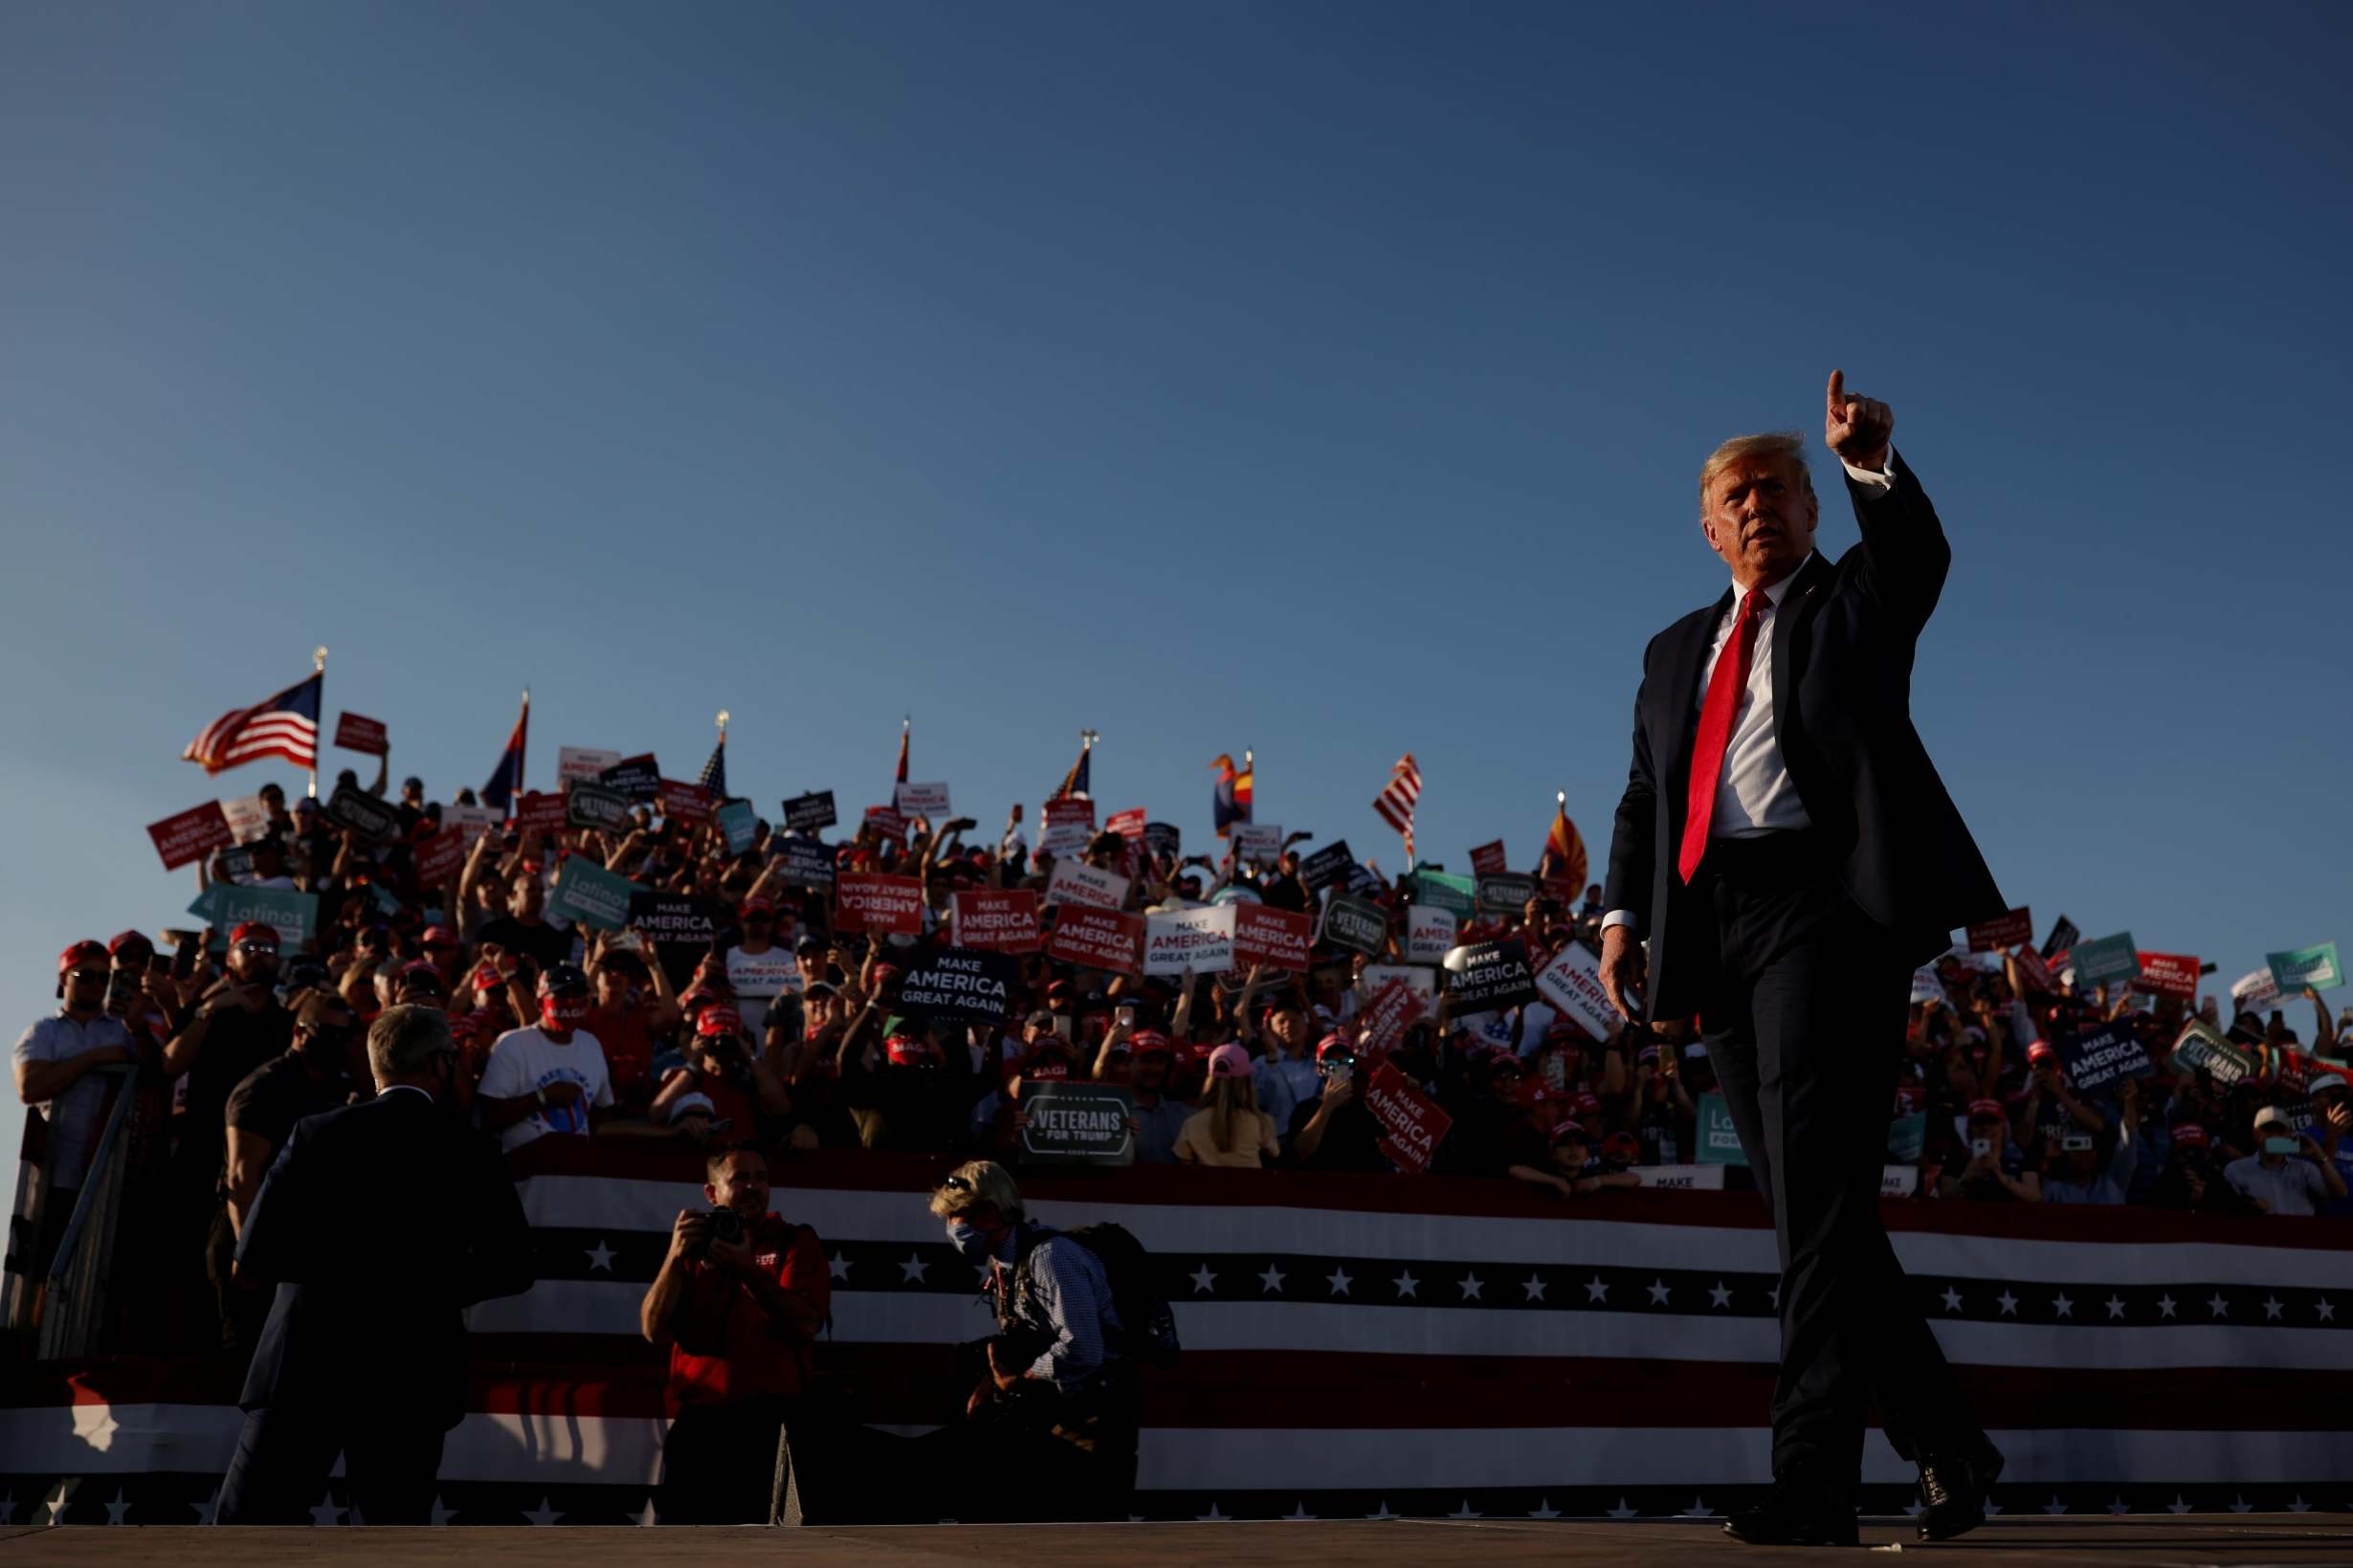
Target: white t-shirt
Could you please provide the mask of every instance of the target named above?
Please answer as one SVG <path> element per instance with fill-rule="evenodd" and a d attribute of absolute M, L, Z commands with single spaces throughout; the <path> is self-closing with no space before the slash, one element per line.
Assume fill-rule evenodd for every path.
<path fill-rule="evenodd" d="M 501 1149 L 509 1152 L 551 1133 L 588 1135 L 588 1107 L 609 1108 L 614 1103 L 608 1068 L 600 1042 L 589 1031 L 575 1029 L 567 1043 L 557 1045 L 537 1026 L 506 1031 L 494 1043 L 478 1091 L 497 1099 L 522 1097 L 560 1082 L 581 1086 L 582 1101 L 568 1108 L 543 1106 L 500 1133 Z"/>
<path fill-rule="evenodd" d="M 772 941 L 766 951 L 752 955 L 741 946 L 730 947 L 725 954 L 727 976 L 737 999 L 737 1009 L 756 1049 L 765 1037 L 766 1016 L 771 1002 L 779 995 L 801 992 L 803 982 L 791 949 L 784 943 Z"/>

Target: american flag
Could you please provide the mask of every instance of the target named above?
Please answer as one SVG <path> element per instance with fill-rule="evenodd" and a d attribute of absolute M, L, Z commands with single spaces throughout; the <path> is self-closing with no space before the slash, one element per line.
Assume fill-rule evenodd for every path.
<path fill-rule="evenodd" d="M 1753 1193 L 1634 1190 L 1562 1204 L 1498 1180 L 1139 1168 L 1077 1177 L 1022 1176 L 1032 1217 L 1061 1227 L 1115 1220 L 1149 1248 L 1186 1348 L 1178 1370 L 1144 1373 L 1138 1513 L 1151 1518 L 1707 1516 L 1754 1499 L 1770 1480 L 1768 1417 L 1779 1346 L 1775 1241 Z M 2353 1499 L 2353 1438 L 2342 1417 L 2353 1381 L 2353 1292 L 2344 1288 L 2344 1221 L 2240 1222 L 2164 1210 L 1891 1202 L 1882 1208 L 1914 1294 L 2008 1464 L 1995 1496 L 2012 1513 L 2340 1509 Z M 677 1210 L 702 1203 L 699 1155 L 549 1137 L 512 1158 L 534 1239 L 535 1288 L 470 1310 L 476 1373 L 440 1472 L 458 1522 L 635 1523 L 660 1469 L 663 1364 L 637 1329 Z M 856 1419 L 905 1433 L 955 1419 L 954 1345 L 994 1332 L 977 1279 L 922 1205 L 947 1160 L 850 1150 L 797 1157 L 771 1207 L 816 1229 L 832 1271 L 832 1323 L 818 1364 L 855 1390 Z M 237 1438 L 234 1376 L 206 1388 L 173 1367 L 121 1358 L 79 1372 L 23 1380 L 0 1406 L 0 1451 L 39 1456 L 40 1486 L 85 1473 L 67 1522 L 99 1522 L 123 1484 L 137 1523 L 200 1517 Z M 1866 1447 L 1863 1499 L 1878 1513 L 1913 1500 L 1913 1474 L 1875 1434 Z"/>
<path fill-rule="evenodd" d="M 1421 785 L 1421 776 L 1413 755 L 1408 752 L 1396 763 L 1389 783 L 1373 804 L 1373 808 L 1402 836 L 1407 860 L 1410 864 L 1414 858 L 1413 818 Z"/>
<path fill-rule="evenodd" d="M 717 740 L 698 778 L 699 784 L 711 792 L 716 799 L 725 802 L 729 797 L 726 781 L 725 756 L 726 731 L 722 727 L 719 732 Z"/>
<path fill-rule="evenodd" d="M 210 775 L 266 757 L 277 757 L 305 769 L 315 769 L 323 674 L 319 672 L 254 706 L 230 712 L 200 732 L 183 752 L 183 760 L 201 763 Z"/>

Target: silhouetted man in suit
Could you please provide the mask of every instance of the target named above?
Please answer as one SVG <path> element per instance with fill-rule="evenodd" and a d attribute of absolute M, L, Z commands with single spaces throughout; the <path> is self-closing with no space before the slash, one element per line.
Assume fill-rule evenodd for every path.
<path fill-rule="evenodd" d="M 1916 643 L 1938 601 L 1951 555 L 1933 507 L 1891 446 L 1893 415 L 1883 403 L 1849 395 L 1837 371 L 1827 387 L 1826 441 L 1844 468 L 1862 540 L 1833 563 L 1812 550 L 1818 505 L 1796 435 L 1745 436 L 1722 444 L 1701 470 L 1702 535 L 1730 569 L 1733 589 L 1652 640 L 1636 702 L 1631 776 L 1617 813 L 1607 885 L 1601 977 L 1613 1001 L 1632 1017 L 1644 988 L 1654 1018 L 1697 1015 L 1746 1156 L 1773 1216 L 1781 1257 L 1781 1361 L 1772 1409 L 1774 1490 L 1768 1501 L 1727 1521 L 1730 1534 L 1759 1543 L 1851 1545 L 1867 1407 L 1876 1401 L 1890 1444 L 1921 1468 L 1921 1535 L 1940 1539 L 1982 1523 L 1984 1495 L 2001 1468 L 1914 1301 L 1877 1215 L 1884 1140 L 1906 1023 L 1910 971 L 1945 949 L 1951 929 L 2003 914 L 2006 906 L 1910 722 L 1909 683 Z"/>
<path fill-rule="evenodd" d="M 461 1310 L 479 1300 L 524 1292 L 532 1283 L 529 1227 L 497 1148 L 448 1114 L 448 1088 L 457 1055 L 442 1014 L 406 1005 L 385 1010 L 367 1031 L 375 1098 L 300 1121 L 270 1170 L 243 1226 L 236 1272 L 277 1289 L 243 1390 L 245 1423 L 223 1485 L 217 1516 L 221 1524 L 308 1523 L 340 1454 L 353 1508 L 368 1525 L 427 1523 L 445 1436 L 463 1415 L 468 1341 Z"/>

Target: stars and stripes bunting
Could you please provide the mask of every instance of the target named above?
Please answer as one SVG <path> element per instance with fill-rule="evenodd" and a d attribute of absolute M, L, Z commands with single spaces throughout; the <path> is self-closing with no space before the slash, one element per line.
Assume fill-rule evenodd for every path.
<path fill-rule="evenodd" d="M 277 757 L 304 769 L 316 769 L 323 672 L 315 674 L 253 706 L 231 711 L 201 731 L 183 751 L 183 760 L 202 764 L 209 775 L 268 757 Z"/>

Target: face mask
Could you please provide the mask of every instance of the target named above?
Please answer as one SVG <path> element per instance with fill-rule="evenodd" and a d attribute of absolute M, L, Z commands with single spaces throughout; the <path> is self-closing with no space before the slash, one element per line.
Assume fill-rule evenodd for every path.
<path fill-rule="evenodd" d="M 991 1250 L 988 1236 L 976 1227 L 963 1221 L 952 1220 L 945 1226 L 948 1238 L 960 1255 L 968 1261 L 977 1263 L 988 1257 Z"/>
<path fill-rule="evenodd" d="M 577 1027 L 585 1018 L 589 1009 L 580 997 L 567 995 L 557 995 L 542 999 L 542 1014 L 544 1027 L 555 1029 L 568 1031 Z"/>

